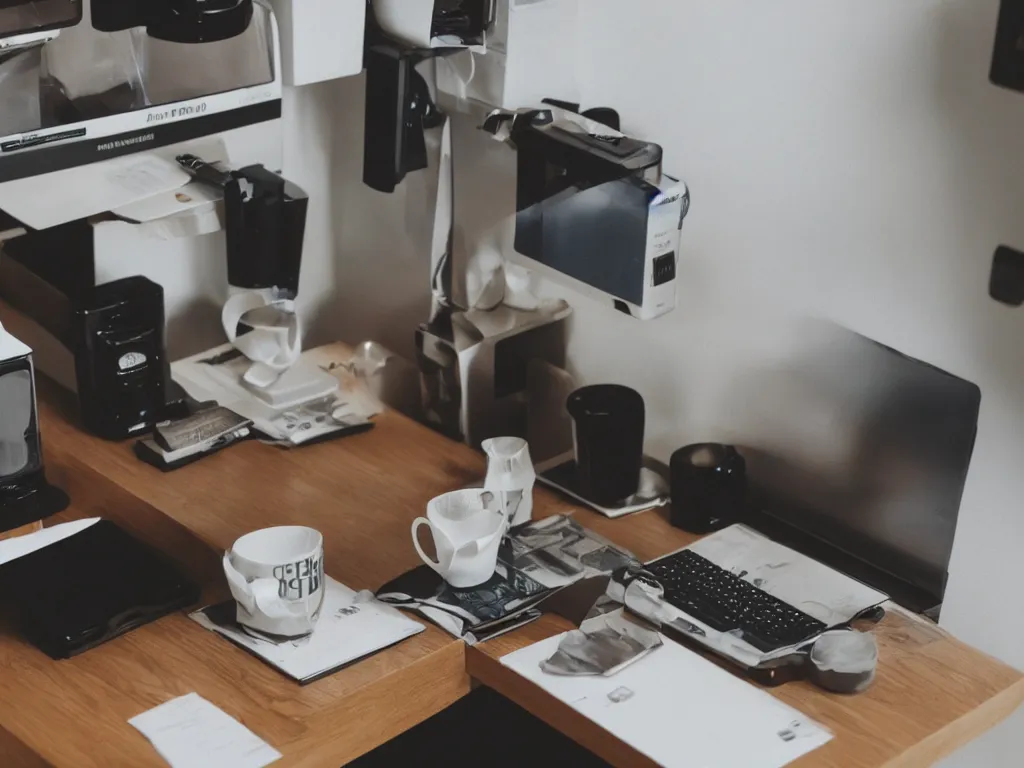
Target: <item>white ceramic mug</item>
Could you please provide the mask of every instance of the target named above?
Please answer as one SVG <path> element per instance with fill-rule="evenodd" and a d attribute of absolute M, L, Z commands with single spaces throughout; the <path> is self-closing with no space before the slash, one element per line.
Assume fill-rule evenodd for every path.
<path fill-rule="evenodd" d="M 241 537 L 224 556 L 223 565 L 231 592 L 237 604 L 236 616 L 238 623 L 264 633 L 288 637 L 304 636 L 311 633 L 319 616 L 325 592 L 323 561 L 323 535 L 314 529 L 298 526 L 286 526 L 259 530 Z"/>
<path fill-rule="evenodd" d="M 412 525 L 412 539 L 417 552 L 426 564 L 432 568 L 453 587 L 466 588 L 479 585 L 489 580 L 495 572 L 500 545 L 508 522 L 492 493 L 475 489 L 454 491 L 435 498 L 429 502 L 426 517 L 417 518 Z M 438 560 L 431 559 L 423 550 L 417 538 L 418 529 L 426 525 L 431 531 Z"/>

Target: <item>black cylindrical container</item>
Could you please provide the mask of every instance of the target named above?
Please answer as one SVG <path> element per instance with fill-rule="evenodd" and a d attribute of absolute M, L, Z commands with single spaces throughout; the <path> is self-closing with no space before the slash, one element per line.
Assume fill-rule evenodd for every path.
<path fill-rule="evenodd" d="M 645 408 L 643 399 L 635 390 L 619 385 L 606 384 L 583 387 L 571 394 L 567 402 L 567 408 L 574 421 L 574 436 L 578 483 L 581 492 L 587 500 L 603 505 L 613 505 L 635 494 L 638 489 L 642 464 L 645 420 Z"/>
<path fill-rule="evenodd" d="M 165 324 L 163 287 L 144 277 L 134 276 L 104 284 L 83 293 L 74 310 L 69 346 L 75 354 L 77 386 L 82 423 L 89 432 L 109 440 L 119 440 L 145 433 L 161 419 L 165 405 L 165 384 L 169 379 L 164 340 Z"/>
<path fill-rule="evenodd" d="M 671 521 L 674 526 L 693 533 L 706 533 L 728 523 L 736 521 L 741 516 L 746 490 L 746 462 L 733 446 L 707 443 L 688 446 L 675 451 L 670 461 L 671 495 Z"/>

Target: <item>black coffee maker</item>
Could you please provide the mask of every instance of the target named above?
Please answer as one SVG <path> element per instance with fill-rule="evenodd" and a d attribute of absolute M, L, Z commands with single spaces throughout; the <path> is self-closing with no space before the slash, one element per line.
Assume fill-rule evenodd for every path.
<path fill-rule="evenodd" d="M 68 497 L 61 490 L 47 484 L 43 467 L 31 350 L 10 334 L 0 324 L 0 533 L 43 519 L 64 509 L 68 504 Z"/>
<path fill-rule="evenodd" d="M 162 286 L 138 275 L 98 286 L 84 293 L 74 305 L 68 345 L 75 357 L 77 386 L 81 421 L 87 430 L 106 439 L 121 439 L 148 432 L 152 426 L 163 418 L 166 405 L 165 384 L 169 379 L 169 365 L 164 346 L 164 300 Z"/>
<path fill-rule="evenodd" d="M 169 402 L 180 398 L 168 395 L 171 387 L 168 358 L 165 349 L 165 319 L 163 286 L 139 275 L 96 286 L 91 261 L 81 257 L 80 241 L 92 235 L 86 223 L 77 222 L 8 241 L 0 266 L 0 281 L 4 300 L 42 327 L 73 354 L 81 424 L 92 434 L 115 441 L 147 433 L 155 423 L 171 416 Z"/>

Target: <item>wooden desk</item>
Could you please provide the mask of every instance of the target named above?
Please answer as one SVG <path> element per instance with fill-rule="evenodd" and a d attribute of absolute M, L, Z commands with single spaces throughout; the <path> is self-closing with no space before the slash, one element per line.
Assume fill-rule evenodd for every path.
<path fill-rule="evenodd" d="M 470 650 L 436 628 L 302 689 L 252 657 L 176 614 L 71 660 L 56 664 L 0 626 L 0 764 L 75 766 L 162 765 L 148 743 L 126 723 L 130 717 L 178 695 L 195 690 L 243 722 L 285 755 L 282 765 L 336 766 L 363 754 L 454 702 L 469 690 L 469 675 L 494 688 L 612 762 L 622 766 L 645 765 L 643 758 L 526 681 L 511 675 L 497 661 L 504 654 L 569 627 L 553 616 Z M 136 460 L 126 444 L 110 444 L 78 432 L 55 388 L 40 382 L 40 412 L 49 474 L 67 489 L 75 502 L 69 516 L 104 514 L 171 553 L 205 586 L 207 599 L 225 595 L 219 554 L 244 532 L 270 525 L 302 523 L 324 531 L 327 572 L 353 588 L 374 588 L 419 562 L 409 542 L 409 526 L 431 497 L 483 476 L 483 457 L 394 413 L 384 414 L 370 434 L 289 452 L 249 442 L 166 476 Z M 865 768 L 927 765 L 994 725 L 1024 700 L 1022 674 L 963 645 L 932 626 L 892 614 L 880 626 L 881 664 L 875 687 L 858 697 L 834 697 L 802 684 L 790 684 L 772 693 L 833 729 L 838 738 L 798 763 L 799 768 Z M 691 541 L 657 511 L 613 521 L 577 509 L 579 520 L 647 560 Z M 574 510 L 572 505 L 540 490 L 534 505 L 539 516 Z"/>
<path fill-rule="evenodd" d="M 300 687 L 261 662 L 178 613 L 68 661 L 52 662 L 0 624 L 0 765 L 7 768 L 16 749 L 54 765 L 72 767 L 165 765 L 145 740 L 126 720 L 180 694 L 196 691 L 252 729 L 286 756 L 281 765 L 339 766 L 385 742 L 452 704 L 470 690 L 462 642 L 431 625 L 421 634 L 311 685 Z M 107 443 L 78 431 L 69 419 L 64 396 L 40 380 L 40 417 L 49 478 L 66 488 L 75 503 L 69 517 L 103 514 L 172 554 L 205 586 L 207 599 L 226 596 L 218 558 L 245 532 L 272 525 L 305 524 L 325 533 L 325 572 L 355 589 L 374 588 L 420 562 L 410 543 L 410 524 L 431 497 L 478 477 L 483 461 L 472 452 L 396 414 L 385 414 L 371 433 L 289 452 L 250 441 L 167 476 L 135 459 L 128 444 Z"/>
<path fill-rule="evenodd" d="M 1002 721 L 1024 701 L 1024 677 L 1021 673 L 967 646 L 926 620 L 899 612 L 889 612 L 875 630 L 880 656 L 876 680 L 869 690 L 854 697 L 828 694 L 808 683 L 790 683 L 769 692 L 829 728 L 836 736 L 829 744 L 792 764 L 796 768 L 906 768 L 931 765 Z M 469 675 L 499 692 L 615 765 L 631 768 L 655 764 L 532 683 L 501 666 L 500 657 L 573 627 L 564 619 L 547 614 L 536 623 L 466 651 Z M 666 512 L 653 511 L 614 521 L 584 514 L 588 525 L 647 560 L 686 545 L 693 538 L 669 525 Z"/>

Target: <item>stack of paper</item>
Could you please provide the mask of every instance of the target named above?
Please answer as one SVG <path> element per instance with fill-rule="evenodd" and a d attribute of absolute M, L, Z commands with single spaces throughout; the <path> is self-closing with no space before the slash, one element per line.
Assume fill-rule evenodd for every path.
<path fill-rule="evenodd" d="M 381 412 L 382 406 L 344 365 L 348 360 L 349 354 L 341 355 L 331 347 L 306 350 L 287 374 L 304 379 L 312 377 L 315 382 L 327 372 L 337 380 L 337 389 L 325 395 L 317 395 L 306 401 L 282 407 L 274 406 L 255 394 L 244 382 L 244 376 L 253 363 L 231 344 L 225 344 L 176 362 L 171 365 L 173 379 L 193 398 L 201 402 L 212 401 L 252 421 L 255 428 L 279 445 L 290 447 L 333 436 L 338 437 L 373 427 L 371 419 Z"/>

